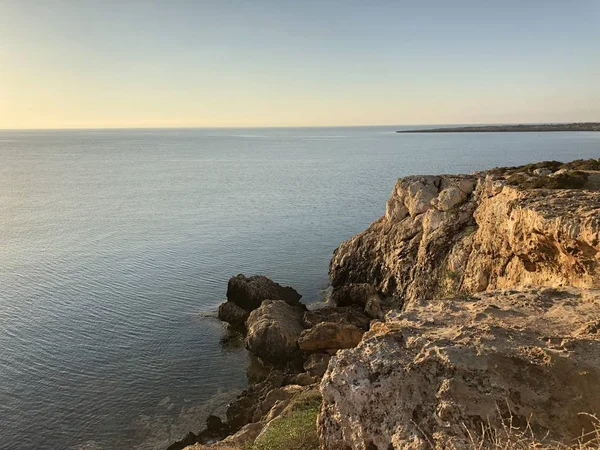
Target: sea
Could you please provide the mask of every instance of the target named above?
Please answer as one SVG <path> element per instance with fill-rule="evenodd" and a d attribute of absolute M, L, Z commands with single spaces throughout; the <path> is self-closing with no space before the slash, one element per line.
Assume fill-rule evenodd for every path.
<path fill-rule="evenodd" d="M 21 131 L 0 131 L 0 449 L 163 449 L 190 431 L 200 431 L 208 414 L 222 414 L 227 403 L 246 386 L 247 355 L 240 337 L 231 334 L 216 318 L 216 309 L 225 298 L 228 278 L 237 274 L 263 274 L 300 292 L 307 303 L 323 302 L 328 288 L 328 263 L 335 248 L 385 213 L 385 203 L 397 178 L 411 174 L 467 173 L 497 166 L 515 165 L 544 160 L 568 160 L 600 157 L 600 132 L 397 134 L 393 131 L 410 127 L 387 127 L 232 129 L 176 129 Z"/>

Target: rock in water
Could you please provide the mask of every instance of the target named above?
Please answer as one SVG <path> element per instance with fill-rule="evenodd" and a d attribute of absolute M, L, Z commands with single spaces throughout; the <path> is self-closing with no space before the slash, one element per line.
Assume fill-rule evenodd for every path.
<path fill-rule="evenodd" d="M 477 437 L 483 423 L 502 430 L 502 423 L 524 428 L 529 420 L 535 434 L 566 443 L 592 429 L 591 418 L 580 413 L 600 414 L 600 290 L 529 288 L 524 290 L 490 291 L 467 299 L 459 298 L 436 302 L 412 302 L 403 313 L 388 313 L 385 323 L 375 322 L 356 349 L 342 350 L 333 357 L 321 385 L 324 402 L 318 424 L 322 446 L 328 450 L 369 449 L 423 449 L 427 448 L 456 449 L 472 448 L 468 432 Z"/>
<path fill-rule="evenodd" d="M 246 343 L 248 350 L 266 361 L 275 364 L 280 364 L 293 360 L 299 355 L 298 338 L 303 330 L 303 309 L 292 306 L 281 300 L 268 300 L 263 302 L 261 306 L 250 314 L 246 323 L 247 330 Z"/>
<path fill-rule="evenodd" d="M 218 311 L 218 315 L 219 319 L 230 324 L 234 326 L 243 326 L 249 315 L 249 312 L 244 309 L 236 304 L 230 301 L 226 301 L 220 305 Z"/>
<path fill-rule="evenodd" d="M 227 292 L 227 300 L 236 304 L 247 311 L 251 311 L 259 307 L 264 300 L 282 300 L 291 305 L 303 308 L 305 307 L 300 302 L 301 295 L 291 287 L 284 287 L 264 276 L 256 276 L 246 277 L 242 273 L 229 280 Z"/>

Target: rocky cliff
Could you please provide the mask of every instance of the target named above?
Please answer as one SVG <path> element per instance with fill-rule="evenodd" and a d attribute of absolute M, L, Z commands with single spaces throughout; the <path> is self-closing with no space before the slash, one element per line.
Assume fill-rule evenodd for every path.
<path fill-rule="evenodd" d="M 308 450 L 415 450 L 438 449 L 508 450 L 525 449 L 600 449 L 600 206 L 600 161 L 588 160 L 564 164 L 552 161 L 519 167 L 495 169 L 470 175 L 416 176 L 399 179 L 387 204 L 385 216 L 335 250 L 330 267 L 333 306 L 307 310 L 296 291 L 262 277 L 236 276 L 229 281 L 228 300 L 219 308 L 219 316 L 245 335 L 246 345 L 257 365 L 249 367 L 250 386 L 228 407 L 226 421 L 211 416 L 206 429 L 170 446 L 175 450 L 194 443 L 193 449 Z"/>
<path fill-rule="evenodd" d="M 388 201 L 385 215 L 360 234 L 345 242 L 335 251 L 330 267 L 332 284 L 336 290 L 350 283 L 369 283 L 385 295 L 394 297 L 396 306 L 417 299 L 432 299 L 464 292 L 475 292 L 523 285 L 596 287 L 600 286 L 600 191 L 580 189 L 587 186 L 595 187 L 599 175 L 594 171 L 574 171 L 570 169 L 576 163 L 562 167 L 560 163 L 549 162 L 530 166 L 501 169 L 461 176 L 413 176 L 399 179 Z M 575 183 L 579 189 L 555 189 Z"/>
<path fill-rule="evenodd" d="M 340 350 L 331 360 L 321 384 L 323 400 L 318 426 L 322 450 L 454 449 L 600 448 L 600 289 L 600 210 L 600 193 L 598 189 L 598 160 L 567 163 L 548 162 L 459 176 L 412 176 L 398 180 L 388 201 L 385 215 L 357 236 L 343 243 L 335 252 L 330 267 L 334 303 L 363 305 L 368 314 L 370 303 L 387 306 L 355 349 Z"/>
<path fill-rule="evenodd" d="M 339 351 L 332 359 L 321 385 L 323 404 L 319 418 L 320 448 L 329 450 L 452 449 L 490 449 L 539 448 L 543 445 L 575 443 L 584 433 L 590 439 L 598 422 L 592 415 L 600 413 L 600 290 L 527 288 L 522 290 L 504 290 L 481 293 L 469 298 L 454 298 L 433 302 L 413 302 L 402 312 L 389 312 L 385 322 L 374 323 L 356 349 Z M 521 445 L 510 445 L 512 440 L 519 440 Z M 597 448 L 600 442 L 596 441 L 593 446 L 580 448 Z"/>

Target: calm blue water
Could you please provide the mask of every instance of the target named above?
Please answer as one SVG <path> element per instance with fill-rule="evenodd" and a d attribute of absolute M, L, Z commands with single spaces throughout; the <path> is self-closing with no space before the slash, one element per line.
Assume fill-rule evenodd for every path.
<path fill-rule="evenodd" d="M 117 448 L 161 449 L 190 430 L 199 430 L 206 415 L 217 410 L 245 383 L 246 353 L 237 346 L 220 342 L 226 331 L 210 314 L 224 298 L 228 277 L 241 272 L 265 274 L 300 291 L 306 301 L 317 301 L 328 282 L 327 269 L 330 256 L 337 245 L 383 214 L 387 198 L 397 177 L 414 173 L 455 173 L 547 159 L 567 160 L 600 156 L 600 133 L 393 134 L 394 127 L 367 128 L 0 132 L 0 430 L 0 447 L 8 449 Z"/>

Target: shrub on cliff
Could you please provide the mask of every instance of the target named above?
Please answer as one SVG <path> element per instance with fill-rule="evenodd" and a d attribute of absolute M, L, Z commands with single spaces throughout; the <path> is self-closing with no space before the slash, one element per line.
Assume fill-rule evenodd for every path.
<path fill-rule="evenodd" d="M 508 184 L 522 189 L 580 189 L 585 186 L 588 178 L 588 174 L 580 171 L 568 171 L 551 176 L 529 177 L 521 173 L 517 173 L 510 176 L 506 179 Z"/>
<path fill-rule="evenodd" d="M 582 159 L 578 160 L 575 160 L 568 163 L 563 164 L 559 169 L 574 170 L 587 170 L 600 171 L 600 160 L 592 159 Z"/>

